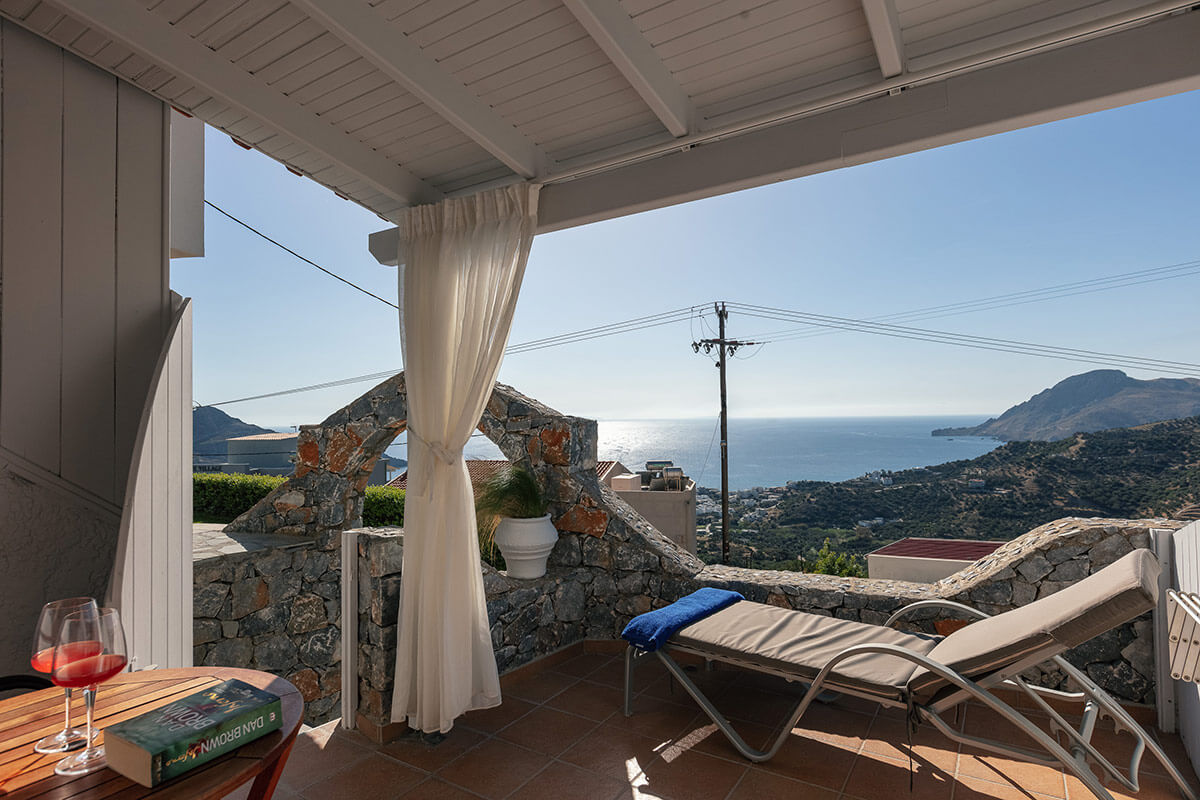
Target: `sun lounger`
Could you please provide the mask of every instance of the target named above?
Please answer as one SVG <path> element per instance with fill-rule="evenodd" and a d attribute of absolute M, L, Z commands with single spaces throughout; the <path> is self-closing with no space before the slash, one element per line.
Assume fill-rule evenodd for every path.
<path fill-rule="evenodd" d="M 1080 779 L 1097 798 L 1113 799 L 1089 765 L 1097 765 L 1105 778 L 1136 792 L 1141 755 L 1148 749 L 1174 779 L 1185 799 L 1197 800 L 1189 785 L 1156 743 L 1126 711 L 1085 674 L 1061 657 L 1063 653 L 1154 608 L 1158 597 L 1159 564 L 1148 550 L 1136 550 L 1100 571 L 1052 595 L 995 617 L 957 603 L 938 600 L 917 602 L 900 610 L 881 626 L 810 614 L 747 601 L 737 602 L 675 632 L 659 650 L 650 651 L 631 645 L 626 654 L 625 715 L 632 715 L 633 670 L 640 660 L 656 655 L 742 755 L 757 763 L 774 757 L 813 700 L 832 691 L 870 700 L 882 706 L 906 709 L 912 724 L 929 724 L 952 740 L 1012 757 L 1063 766 Z M 688 654 L 802 682 L 809 687 L 772 743 L 763 752 L 749 747 L 673 658 L 674 654 Z M 944 714 L 970 699 L 987 706 L 1027 735 L 1037 750 L 964 734 L 943 719 Z M 945 638 L 893 629 L 895 623 L 916 610 L 945 609 L 975 621 Z M 1126 777 L 1090 743 L 1096 724 L 1104 716 L 1136 740 Z M 1048 660 L 1066 674 L 1074 691 L 1062 692 L 1028 684 L 1019 673 Z M 1049 734 L 991 691 L 1000 687 L 1023 691 L 1049 718 Z M 1056 709 L 1049 700 L 1082 702 L 1082 720 L 1074 727 Z"/>

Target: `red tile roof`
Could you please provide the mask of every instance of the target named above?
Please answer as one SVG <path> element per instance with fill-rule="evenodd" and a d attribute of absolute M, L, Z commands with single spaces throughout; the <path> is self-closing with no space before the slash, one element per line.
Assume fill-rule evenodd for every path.
<path fill-rule="evenodd" d="M 505 460 L 493 460 L 467 459 L 466 462 L 472 486 L 478 486 L 489 478 L 502 468 L 510 463 Z M 407 469 L 386 485 L 402 489 L 407 489 Z M 596 469 L 597 477 L 602 477 L 615 462 L 608 459 L 608 461 L 598 461 Z"/>
<path fill-rule="evenodd" d="M 1006 542 L 957 539 L 941 539 L 908 537 L 892 543 L 873 551 L 870 555 L 913 557 L 962 561 L 974 561 L 990 554 Z"/>

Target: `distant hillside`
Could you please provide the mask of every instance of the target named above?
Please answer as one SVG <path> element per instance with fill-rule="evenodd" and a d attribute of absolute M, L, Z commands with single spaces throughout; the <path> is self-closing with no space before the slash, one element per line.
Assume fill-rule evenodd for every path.
<path fill-rule="evenodd" d="M 201 406 L 193 410 L 193 451 L 195 456 L 225 456 L 226 452 L 225 440 L 229 438 L 272 432 L 268 429 L 242 421 L 210 406 Z"/>
<path fill-rule="evenodd" d="M 734 532 L 735 542 L 752 566 L 766 566 L 815 553 L 827 537 L 842 552 L 863 553 L 906 536 L 1008 540 L 1047 522 L 1067 516 L 1133 518 L 1168 516 L 1187 504 L 1200 501 L 1200 416 L 1127 428 L 1075 435 L 1057 442 L 1010 442 L 978 458 L 889 474 L 894 483 L 884 486 L 865 477 L 839 483 L 803 482 L 789 485 L 766 520 Z M 869 528 L 856 525 L 859 520 L 874 520 Z"/>
<path fill-rule="evenodd" d="M 1055 441 L 1076 433 L 1128 427 L 1166 420 L 1200 415 L 1200 380 L 1194 378 L 1141 380 L 1131 378 L 1119 370 L 1096 370 L 1068 378 L 979 426 L 935 430 L 932 435 L 955 435 L 990 436 L 1006 441 Z"/>

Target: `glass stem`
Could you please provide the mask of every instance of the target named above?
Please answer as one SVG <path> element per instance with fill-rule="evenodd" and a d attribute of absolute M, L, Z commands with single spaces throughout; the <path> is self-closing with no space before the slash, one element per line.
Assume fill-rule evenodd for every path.
<path fill-rule="evenodd" d="M 95 684 L 84 689 L 84 693 L 86 710 L 86 748 L 84 758 L 89 758 L 93 748 L 92 742 L 95 696 L 97 688 Z"/>
<path fill-rule="evenodd" d="M 65 698 L 64 733 L 71 729 L 71 689 L 67 686 L 65 689 L 64 687 Z"/>

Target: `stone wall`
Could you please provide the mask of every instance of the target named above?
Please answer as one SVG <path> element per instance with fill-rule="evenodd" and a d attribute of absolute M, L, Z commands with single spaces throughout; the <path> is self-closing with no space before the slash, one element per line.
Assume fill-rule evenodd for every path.
<path fill-rule="evenodd" d="M 213 556 L 194 561 L 194 661 L 196 665 L 246 667 L 263 670 L 284 677 L 297 686 L 305 700 L 305 723 L 317 725 L 338 716 L 341 690 L 341 563 L 336 536 L 313 539 L 294 537 L 294 543 Z"/>
<path fill-rule="evenodd" d="M 996 614 L 1053 592 L 1149 541 L 1150 527 L 1172 527 L 1167 521 L 1060 520 L 1017 539 L 958 574 L 933 585 L 709 566 L 674 545 L 596 478 L 596 422 L 562 414 L 498 383 L 478 426 L 510 460 L 533 472 L 549 496 L 551 516 L 560 533 L 546 577 L 533 581 L 518 581 L 483 567 L 493 642 L 501 671 L 511 669 L 581 639 L 615 639 L 631 617 L 668 603 L 700 586 L 729 586 L 755 601 L 877 624 L 903 605 L 922 599 L 947 598 Z M 226 529 L 253 532 L 303 534 L 331 543 L 361 516 L 362 489 L 378 455 L 406 425 L 407 408 L 403 373 L 376 387 L 317 426 L 302 427 L 296 475 Z M 358 619 L 360 714 L 375 724 L 385 724 L 390 701 L 402 544 L 399 530 L 360 530 L 358 563 L 360 611 Z M 1143 702 L 1153 701 L 1152 629 L 1144 618 L 1074 650 L 1069 657 L 1119 698 Z M 255 659 L 259 641 L 224 646 Z M 1032 678 L 1046 685 L 1060 685 L 1062 675 L 1036 673 Z M 926 614 L 908 624 L 932 630 L 937 614 Z M 316 669 L 301 657 L 284 669 Z M 324 676 L 319 674 L 320 701 L 328 700 Z M 239 630 L 226 638 L 242 640 L 248 635 Z"/>
<path fill-rule="evenodd" d="M 691 571 L 680 567 L 670 544 L 632 534 L 640 522 L 617 513 L 627 526 L 603 537 L 562 534 L 544 578 L 518 581 L 483 565 L 489 619 L 498 667 L 502 673 L 582 639 L 613 640 L 632 616 L 663 605 L 704 585 L 738 590 L 750 600 L 835 617 L 882 625 L 897 609 L 919 600 L 950 599 L 995 615 L 1048 595 L 1110 563 L 1136 547 L 1148 547 L 1151 528 L 1178 528 L 1180 523 L 1158 520 L 1062 519 L 1019 537 L 968 568 L 934 585 L 718 566 Z M 390 707 L 403 541 L 401 528 L 350 530 L 359 540 L 359 714 L 375 726 L 386 726 Z M 1123 701 L 1154 702 L 1153 633 L 1148 614 L 1071 651 L 1066 658 Z M 925 611 L 908 618 L 904 627 L 932 632 L 938 619 L 955 619 L 955 613 Z M 1027 676 L 1041 685 L 1064 687 L 1061 673 L 1031 670 Z"/>

